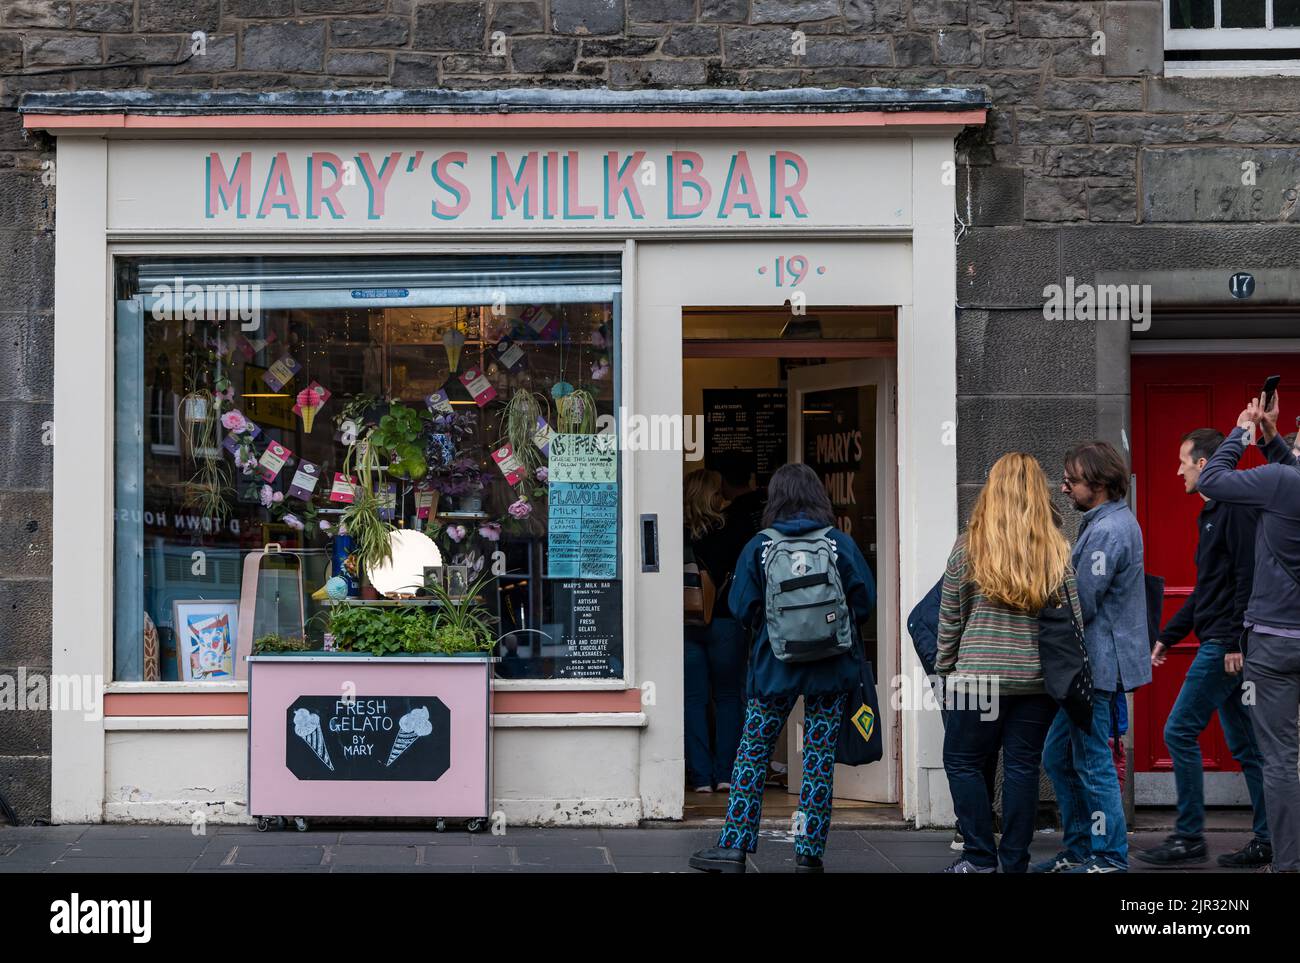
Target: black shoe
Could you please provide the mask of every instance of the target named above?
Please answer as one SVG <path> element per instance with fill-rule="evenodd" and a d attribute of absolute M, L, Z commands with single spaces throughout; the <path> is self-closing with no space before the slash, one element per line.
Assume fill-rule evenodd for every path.
<path fill-rule="evenodd" d="M 824 869 L 823 860 L 818 857 L 802 854 L 796 854 L 796 873 L 823 873 Z"/>
<path fill-rule="evenodd" d="M 1189 839 L 1172 834 L 1161 845 L 1149 850 L 1137 851 L 1133 853 L 1134 858 L 1150 865 L 1163 867 L 1204 863 L 1208 860 L 1207 850 L 1203 839 Z"/>
<path fill-rule="evenodd" d="M 696 852 L 690 857 L 689 864 L 691 868 L 707 872 L 720 873 L 744 873 L 746 869 L 746 854 L 743 850 L 720 847 L 713 847 Z"/>
<path fill-rule="evenodd" d="M 1227 868 L 1257 868 L 1271 864 L 1273 851 L 1270 843 L 1254 838 L 1246 846 L 1237 852 L 1221 855 L 1217 859 L 1218 865 Z"/>

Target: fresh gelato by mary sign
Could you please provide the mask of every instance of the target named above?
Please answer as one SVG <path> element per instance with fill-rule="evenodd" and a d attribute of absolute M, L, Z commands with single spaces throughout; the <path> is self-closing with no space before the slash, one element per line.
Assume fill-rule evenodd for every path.
<path fill-rule="evenodd" d="M 435 781 L 450 768 L 451 724 L 450 711 L 440 698 L 429 696 L 371 696 L 346 699 L 335 696 L 300 696 L 287 710 L 286 766 L 299 780 L 374 780 Z"/>

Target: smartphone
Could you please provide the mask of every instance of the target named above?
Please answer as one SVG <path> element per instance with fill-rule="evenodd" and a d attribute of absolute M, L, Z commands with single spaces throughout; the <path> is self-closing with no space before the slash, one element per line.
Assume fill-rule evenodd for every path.
<path fill-rule="evenodd" d="M 1280 382 L 1281 375 L 1272 375 L 1267 378 L 1264 384 L 1262 393 L 1264 397 L 1264 410 L 1267 411 L 1271 409 L 1275 392 Z"/>

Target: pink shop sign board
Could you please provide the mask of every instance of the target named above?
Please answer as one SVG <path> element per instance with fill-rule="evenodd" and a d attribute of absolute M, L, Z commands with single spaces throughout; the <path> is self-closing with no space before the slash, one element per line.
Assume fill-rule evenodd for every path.
<path fill-rule="evenodd" d="M 491 662 L 485 658 L 377 658 L 319 655 L 250 658 L 249 715 L 249 812 L 255 816 L 487 817 L 491 808 L 490 760 Z"/>

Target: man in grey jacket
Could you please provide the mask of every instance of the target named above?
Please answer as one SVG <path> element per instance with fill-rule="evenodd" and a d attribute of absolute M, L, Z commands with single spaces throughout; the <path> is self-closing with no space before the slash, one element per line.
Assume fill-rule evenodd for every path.
<path fill-rule="evenodd" d="M 1273 848 L 1272 872 L 1300 872 L 1300 778 L 1297 774 L 1300 740 L 1297 731 L 1297 716 L 1300 711 L 1300 474 L 1294 453 L 1277 437 L 1277 394 L 1266 412 L 1261 399 L 1251 402 L 1239 417 L 1237 426 L 1204 467 L 1197 486 L 1209 497 L 1227 503 L 1259 508 L 1252 593 L 1245 612 L 1246 637 L 1245 680 L 1253 689 L 1253 705 L 1248 706 L 1263 763 L 1265 802 Z M 1236 466 L 1257 424 L 1262 431 L 1261 444 L 1270 464 L 1238 472 Z"/>
<path fill-rule="evenodd" d="M 1151 681 L 1151 672 L 1141 530 L 1126 503 L 1129 471 L 1113 446 L 1099 441 L 1076 446 L 1066 455 L 1063 490 L 1083 516 L 1072 557 L 1084 622 L 1084 635 L 1094 683 L 1092 725 L 1086 730 L 1074 726 L 1063 709 L 1058 713 L 1044 744 L 1043 765 L 1053 783 L 1063 823 L 1064 849 L 1057 856 L 1033 867 L 1034 872 L 1104 873 L 1128 870 L 1127 830 L 1117 771 L 1108 741 L 1112 731 L 1111 707 L 1117 693 L 1130 691 Z"/>

